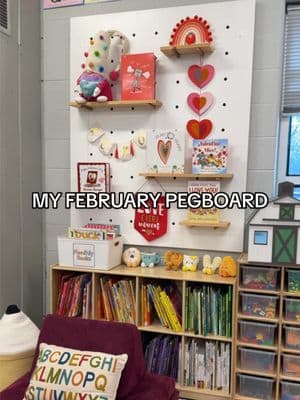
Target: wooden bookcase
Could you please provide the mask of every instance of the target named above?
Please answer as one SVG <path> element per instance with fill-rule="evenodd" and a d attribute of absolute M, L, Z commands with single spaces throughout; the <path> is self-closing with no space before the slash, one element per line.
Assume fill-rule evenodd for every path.
<path fill-rule="evenodd" d="M 232 399 L 232 384 L 230 393 L 224 391 L 218 390 L 213 391 L 184 386 L 183 384 L 184 356 L 184 345 L 188 339 L 197 338 L 204 340 L 220 341 L 231 344 L 231 353 L 230 382 L 232 382 L 234 368 L 233 357 L 234 353 L 235 331 L 236 313 L 235 315 L 236 282 L 236 278 L 223 278 L 218 275 L 206 275 L 199 272 L 166 271 L 164 267 L 144 268 L 140 267 L 136 268 L 130 268 L 121 265 L 108 271 L 76 267 L 66 267 L 53 264 L 50 268 L 51 277 L 50 282 L 51 286 L 50 290 L 51 296 L 51 310 L 54 314 L 56 308 L 58 293 L 58 284 L 61 274 L 73 272 L 76 273 L 90 273 L 92 278 L 92 319 L 98 319 L 97 306 L 97 298 L 99 287 L 99 280 L 101 276 L 116 276 L 122 278 L 131 278 L 135 281 L 136 311 L 136 325 L 141 332 L 176 335 L 180 338 L 182 345 L 180 376 L 180 381 L 177 385 L 182 398 L 200 400 L 211 400 Z M 186 289 L 189 284 L 204 283 L 215 285 L 232 285 L 232 331 L 233 333 L 231 337 L 210 336 L 203 336 L 187 331 L 175 332 L 158 324 L 147 326 L 141 325 L 141 284 L 148 279 L 175 281 L 180 288 L 182 295 L 182 326 L 185 327 L 185 297 Z"/>
<path fill-rule="evenodd" d="M 300 321 L 295 321 L 285 320 L 285 307 L 284 303 L 286 298 L 291 299 L 300 299 L 300 294 L 288 292 L 287 283 L 287 269 L 299 269 L 299 267 L 290 265 L 286 266 L 280 265 L 248 262 L 246 254 L 243 254 L 238 261 L 237 292 L 236 310 L 237 320 L 235 336 L 236 340 L 234 343 L 234 355 L 235 359 L 233 363 L 235 367 L 233 379 L 234 395 L 234 399 L 239 400 L 255 400 L 250 397 L 244 397 L 239 394 L 238 375 L 241 374 L 262 378 L 270 378 L 274 379 L 273 395 L 272 400 L 281 400 L 281 382 L 300 383 L 300 377 L 290 374 L 286 377 L 283 373 L 283 354 L 300 355 L 300 350 L 285 348 L 284 326 L 293 327 L 300 327 Z M 278 298 L 276 314 L 275 318 L 268 318 L 257 316 L 246 316 L 242 314 L 240 295 L 242 293 L 268 296 L 277 296 Z M 274 345 L 270 346 L 251 343 L 245 343 L 240 340 L 238 325 L 240 321 L 249 321 L 263 323 L 270 323 L 276 325 Z M 268 289 L 247 288 L 243 287 L 242 276 L 241 272 L 243 267 L 256 267 L 259 274 L 259 268 L 278 268 L 278 280 L 276 289 L 266 290 Z M 269 351 L 275 353 L 274 371 L 263 370 L 265 371 L 259 371 L 248 368 L 241 368 L 239 352 L 239 348 Z"/>

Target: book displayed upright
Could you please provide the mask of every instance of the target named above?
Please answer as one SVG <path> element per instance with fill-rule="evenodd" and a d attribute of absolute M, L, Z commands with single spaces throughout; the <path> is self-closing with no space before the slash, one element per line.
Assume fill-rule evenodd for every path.
<path fill-rule="evenodd" d="M 228 139 L 207 139 L 203 140 L 193 139 L 192 164 L 192 173 L 198 174 L 205 173 L 227 173 L 228 144 Z"/>
<path fill-rule="evenodd" d="M 220 218 L 220 211 L 216 207 L 208 208 L 204 208 L 198 207 L 200 208 L 188 208 L 188 220 L 195 220 L 210 221 L 219 222 Z M 220 182 L 216 181 L 188 181 L 188 193 L 197 193 L 201 194 L 206 193 L 211 193 L 214 195 L 220 191 Z"/>

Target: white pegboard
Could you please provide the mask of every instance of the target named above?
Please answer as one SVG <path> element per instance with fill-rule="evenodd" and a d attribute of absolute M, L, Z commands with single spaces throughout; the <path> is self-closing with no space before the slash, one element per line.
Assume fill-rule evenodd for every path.
<path fill-rule="evenodd" d="M 141 109 L 137 110 L 125 109 L 87 111 L 72 108 L 70 113 L 71 123 L 71 191 L 77 191 L 77 181 L 76 168 L 77 162 L 100 161 L 111 163 L 112 177 L 112 191 L 136 191 L 144 182 L 144 177 L 139 177 L 138 173 L 145 170 L 145 150 L 136 148 L 135 158 L 126 162 L 103 156 L 95 146 L 89 144 L 87 140 L 88 129 L 95 126 L 102 128 L 118 141 L 132 137 L 132 131 L 151 129 L 176 128 L 181 130 L 187 141 L 186 162 L 189 169 L 191 165 L 190 155 L 191 141 L 185 129 L 186 122 L 196 117 L 186 103 L 187 94 L 198 91 L 187 75 L 188 66 L 201 62 L 200 57 L 196 55 L 168 58 L 160 52 L 160 46 L 168 45 L 171 32 L 176 23 L 187 16 L 203 16 L 210 24 L 214 40 L 215 50 L 212 54 L 204 57 L 203 64 L 208 63 L 214 65 L 216 73 L 214 78 L 205 89 L 213 93 L 216 102 L 205 116 L 213 121 L 214 127 L 210 138 L 228 138 L 230 149 L 228 172 L 234 172 L 234 178 L 230 181 L 221 181 L 221 190 L 228 192 L 242 192 L 246 189 L 249 126 L 251 97 L 255 8 L 255 0 L 243 0 L 221 3 L 207 4 L 90 16 L 71 19 L 71 99 L 73 98 L 76 81 L 81 72 L 80 66 L 83 61 L 83 54 L 88 46 L 88 39 L 101 29 L 108 30 L 116 29 L 124 33 L 130 40 L 130 53 L 153 52 L 157 55 L 157 97 L 164 105 L 159 109 Z M 127 244 L 144 245 L 239 252 L 243 250 L 244 211 L 235 209 L 222 211 L 222 219 L 230 221 L 231 225 L 228 230 L 217 229 L 189 228 L 179 225 L 179 221 L 186 219 L 187 210 L 178 210 L 173 207 L 169 213 L 168 234 L 150 243 L 133 229 L 134 210 L 71 210 L 71 226 L 81 226 L 90 221 L 105 223 L 119 223 Z M 187 191 L 187 180 L 160 180 L 166 191 Z M 161 191 L 156 182 L 150 181 L 144 189 L 151 191 Z M 114 94 L 118 92 L 118 84 L 113 87 Z"/>

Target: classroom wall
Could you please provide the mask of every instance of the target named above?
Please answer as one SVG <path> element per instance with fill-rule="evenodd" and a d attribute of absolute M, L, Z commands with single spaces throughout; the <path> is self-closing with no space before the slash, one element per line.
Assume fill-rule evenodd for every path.
<path fill-rule="evenodd" d="M 201 3 L 215 2 L 217 0 L 154 0 L 150 2 L 145 0 L 122 0 L 116 2 L 47 10 L 43 12 L 43 97 L 44 101 L 43 114 L 44 183 L 44 190 L 51 191 L 64 191 L 70 187 L 70 155 L 69 110 L 68 106 L 69 98 L 69 32 L 70 18 L 76 16 L 108 13 L 150 8 L 155 8 L 189 4 L 199 4 L 199 14 L 201 14 Z M 262 191 L 274 195 L 274 167 L 276 159 L 276 142 L 280 93 L 283 29 L 285 0 L 257 0 L 255 37 L 254 70 L 252 97 L 252 108 L 247 187 L 248 191 Z M 70 221 L 69 212 L 62 208 L 57 211 L 53 210 L 46 211 L 44 231 L 45 235 L 45 267 L 57 261 L 56 239 L 57 235 L 65 233 Z"/>
<path fill-rule="evenodd" d="M 16 303 L 32 318 L 37 322 L 41 320 L 43 299 L 42 286 L 43 266 L 42 257 L 42 217 L 41 212 L 32 212 L 31 207 L 31 191 L 40 191 L 42 186 L 41 133 L 40 104 L 41 100 L 40 85 L 40 0 L 21 1 L 17 0 L 11 0 L 11 36 L 0 33 L 0 164 L 0 173 L 1 188 L 0 195 L 0 316 L 9 304 Z"/>

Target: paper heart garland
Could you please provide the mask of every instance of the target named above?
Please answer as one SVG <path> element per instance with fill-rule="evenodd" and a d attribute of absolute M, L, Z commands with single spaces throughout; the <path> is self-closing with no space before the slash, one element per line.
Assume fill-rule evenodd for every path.
<path fill-rule="evenodd" d="M 189 120 L 186 127 L 188 132 L 193 139 L 204 139 L 209 135 L 212 130 L 213 125 L 212 123 L 209 119 L 205 119 L 200 121 L 196 120 Z"/>
<path fill-rule="evenodd" d="M 171 139 L 166 141 L 162 140 L 158 140 L 157 146 L 157 150 L 160 158 L 164 164 L 167 164 L 169 158 L 171 153 L 172 143 Z"/>
<path fill-rule="evenodd" d="M 214 77 L 215 73 L 215 68 L 211 65 L 209 64 L 201 66 L 197 65 L 193 65 L 189 67 L 188 71 L 188 75 L 190 79 L 195 85 L 201 89 L 211 82 L 211 81 Z"/>
<path fill-rule="evenodd" d="M 205 92 L 200 94 L 196 93 L 190 93 L 187 99 L 187 102 L 191 109 L 196 113 L 200 115 L 202 115 L 212 106 L 214 99 L 213 95 L 209 92 Z"/>

